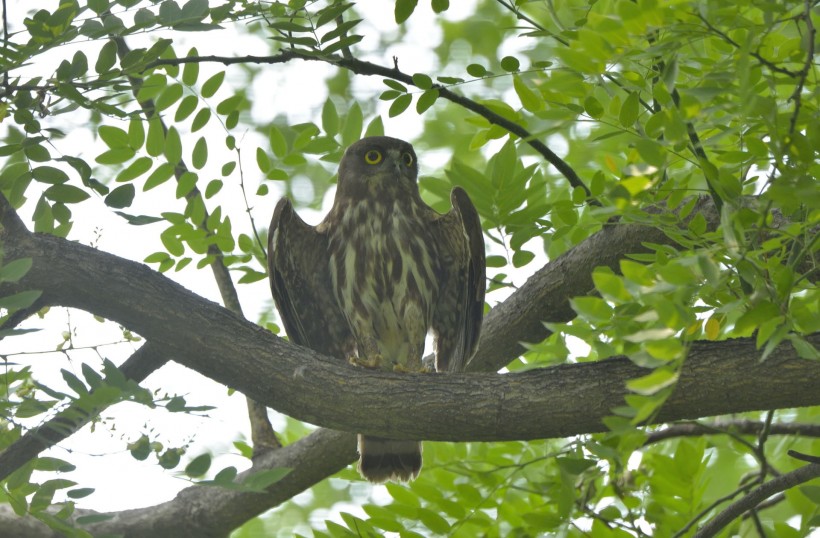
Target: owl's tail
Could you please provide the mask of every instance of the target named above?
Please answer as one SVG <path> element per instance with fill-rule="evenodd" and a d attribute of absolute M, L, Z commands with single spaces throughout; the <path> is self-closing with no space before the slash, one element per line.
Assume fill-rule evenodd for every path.
<path fill-rule="evenodd" d="M 363 477 L 371 482 L 380 483 L 390 480 L 395 480 L 407 482 L 417 477 L 422 465 L 422 443 L 417 441 L 393 440 L 380 437 L 358 435 L 358 449 L 360 456 L 358 468 Z"/>

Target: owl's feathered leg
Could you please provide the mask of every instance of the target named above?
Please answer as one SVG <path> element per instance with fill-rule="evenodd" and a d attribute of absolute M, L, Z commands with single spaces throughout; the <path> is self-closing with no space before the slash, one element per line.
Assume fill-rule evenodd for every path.
<path fill-rule="evenodd" d="M 358 449 L 360 456 L 358 469 L 364 478 L 373 483 L 380 483 L 390 480 L 406 482 L 416 478 L 420 471 L 422 464 L 422 443 L 417 441 L 393 440 L 380 437 L 358 435 Z"/>

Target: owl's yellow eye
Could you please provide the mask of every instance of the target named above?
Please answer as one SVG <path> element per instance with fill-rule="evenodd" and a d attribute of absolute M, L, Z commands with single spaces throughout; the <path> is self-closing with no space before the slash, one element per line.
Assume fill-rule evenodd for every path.
<path fill-rule="evenodd" d="M 408 153 L 404 153 L 402 156 L 403 163 L 407 166 L 410 167 L 413 165 L 414 161 L 412 154 Z"/>
<path fill-rule="evenodd" d="M 368 164 L 375 165 L 382 161 L 383 157 L 380 151 L 374 150 L 370 150 L 364 155 L 365 160 Z"/>

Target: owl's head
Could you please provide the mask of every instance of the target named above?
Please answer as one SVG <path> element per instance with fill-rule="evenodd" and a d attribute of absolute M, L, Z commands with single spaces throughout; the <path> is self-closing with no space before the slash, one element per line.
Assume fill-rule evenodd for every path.
<path fill-rule="evenodd" d="M 384 136 L 374 136 L 362 139 L 350 146 L 346 151 L 339 165 L 339 189 L 351 193 L 365 189 L 372 192 L 384 189 L 391 191 L 417 191 L 416 181 L 418 172 L 418 166 L 412 145 L 402 140 Z"/>

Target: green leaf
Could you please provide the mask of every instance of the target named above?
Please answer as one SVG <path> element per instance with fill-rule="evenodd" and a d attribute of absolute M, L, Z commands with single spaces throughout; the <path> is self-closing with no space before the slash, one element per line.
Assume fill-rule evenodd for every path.
<path fill-rule="evenodd" d="M 41 295 L 43 291 L 33 290 L 29 290 L 27 291 L 20 292 L 4 297 L 0 297 L 0 307 L 10 311 L 14 311 L 30 307 Z"/>
<path fill-rule="evenodd" d="M 136 118 L 129 121 L 128 134 L 129 141 L 128 142 L 129 147 L 136 150 L 143 146 L 145 139 L 145 132 L 142 118 Z"/>
<path fill-rule="evenodd" d="M 586 112 L 590 117 L 594 119 L 598 119 L 603 116 L 605 111 L 603 106 L 598 99 L 591 95 L 588 95 L 584 101 L 584 108 Z"/>
<path fill-rule="evenodd" d="M 73 390 L 78 396 L 83 396 L 88 394 L 88 390 L 85 384 L 76 376 L 72 373 L 65 369 L 61 369 L 61 374 L 64 380 L 71 390 Z"/>
<path fill-rule="evenodd" d="M 61 169 L 46 165 L 42 166 L 38 166 L 31 169 L 31 175 L 33 179 L 41 182 L 53 184 L 59 184 L 67 182 L 69 179 L 68 175 Z"/>
<path fill-rule="evenodd" d="M 98 133 L 100 137 L 107 146 L 112 149 L 123 148 L 130 148 L 128 134 L 125 130 L 112 126 L 104 125 L 99 128 Z"/>
<path fill-rule="evenodd" d="M 466 70 L 468 74 L 474 77 L 479 78 L 486 76 L 488 72 L 485 67 L 479 64 L 474 63 L 467 65 Z"/>
<path fill-rule="evenodd" d="M 520 67 L 520 63 L 518 59 L 513 56 L 506 56 L 502 58 L 500 64 L 503 69 L 508 72 L 514 72 L 518 71 Z"/>
<path fill-rule="evenodd" d="M 136 159 L 127 167 L 117 175 L 116 182 L 127 182 L 137 178 L 148 171 L 153 164 L 153 160 L 151 158 L 143 156 Z"/>
<path fill-rule="evenodd" d="M 214 478 L 213 480 L 214 484 L 229 485 L 233 483 L 238 473 L 235 467 L 229 466 L 219 471 Z"/>
<path fill-rule="evenodd" d="M 409 94 L 402 94 L 394 100 L 390 107 L 388 111 L 388 116 L 392 118 L 399 115 L 403 112 L 408 108 L 412 101 L 412 96 Z"/>
<path fill-rule="evenodd" d="M 179 122 L 183 121 L 190 116 L 196 108 L 199 99 L 193 95 L 185 95 L 180 102 L 174 116 L 174 121 Z"/>
<path fill-rule="evenodd" d="M 661 144 L 654 140 L 645 138 L 642 138 L 635 141 L 635 147 L 641 157 L 646 163 L 659 168 L 664 166 L 666 158 L 666 150 Z"/>
<path fill-rule="evenodd" d="M 269 138 L 271 149 L 276 157 L 283 158 L 287 155 L 288 149 L 286 140 L 280 129 L 275 125 L 271 125 L 269 133 Z"/>
<path fill-rule="evenodd" d="M 343 125 L 341 133 L 343 146 L 348 146 L 358 140 L 361 135 L 363 127 L 363 115 L 360 106 L 355 101 L 349 109 Z"/>
<path fill-rule="evenodd" d="M 259 168 L 263 173 L 267 173 L 271 168 L 271 163 L 269 158 L 266 152 L 261 148 L 257 148 L 256 153 L 256 161 Z"/>
<path fill-rule="evenodd" d="M 77 203 L 87 199 L 91 196 L 86 191 L 74 186 L 66 184 L 60 184 L 56 185 L 53 185 L 44 191 L 44 195 L 53 201 L 65 203 Z"/>
<path fill-rule="evenodd" d="M 411 16 L 417 5 L 418 0 L 396 0 L 394 15 L 396 24 L 400 24 L 406 21 Z"/>
<path fill-rule="evenodd" d="M 176 196 L 178 199 L 188 195 L 196 186 L 198 179 L 198 175 L 189 171 L 185 171 L 179 178 L 177 183 Z M 193 220 L 199 220 L 198 218 Z"/>
<path fill-rule="evenodd" d="M 183 255 L 185 251 L 184 246 L 177 236 L 173 227 L 166 230 L 160 234 L 160 238 L 168 253 L 175 257 L 179 257 Z"/>
<path fill-rule="evenodd" d="M 208 156 L 207 142 L 204 136 L 199 138 L 194 147 L 192 154 L 192 166 L 197 169 L 202 169 L 207 162 Z"/>
<path fill-rule="evenodd" d="M 184 471 L 186 475 L 192 478 L 197 478 L 202 476 L 207 472 L 211 465 L 212 460 L 210 454 L 206 453 L 198 456 L 188 463 Z"/>
<path fill-rule="evenodd" d="M 209 108 L 202 108 L 197 113 L 193 119 L 191 128 L 192 132 L 196 132 L 205 126 L 208 122 L 211 116 L 211 112 Z"/>
<path fill-rule="evenodd" d="M 417 113 L 422 114 L 428 109 L 435 103 L 439 96 L 439 90 L 435 88 L 426 91 L 419 97 L 417 101 L 416 106 Z"/>
<path fill-rule="evenodd" d="M 333 136 L 338 133 L 339 127 L 339 117 L 334 104 L 332 100 L 329 97 L 325 102 L 322 109 L 322 125 L 324 130 L 329 136 Z"/>
<path fill-rule="evenodd" d="M 206 199 L 209 199 L 215 195 L 220 191 L 223 186 L 223 181 L 216 179 L 210 181 L 206 187 L 205 191 L 205 195 Z"/>
<path fill-rule="evenodd" d="M 657 368 L 651 373 L 645 376 L 631 380 L 626 383 L 628 389 L 642 395 L 652 395 L 676 382 L 678 378 L 678 372 L 671 368 Z"/>
<path fill-rule="evenodd" d="M 384 128 L 382 120 L 380 116 L 375 116 L 368 125 L 365 131 L 365 137 L 374 136 L 384 136 Z"/>
<path fill-rule="evenodd" d="M 418 513 L 418 519 L 428 528 L 435 533 L 443 535 L 449 534 L 450 526 L 446 519 L 434 511 L 424 508 L 419 508 Z"/>
<path fill-rule="evenodd" d="M 18 282 L 28 271 L 32 265 L 32 258 L 21 258 L 6 263 L 0 267 L 0 282 Z"/>
<path fill-rule="evenodd" d="M 144 225 L 162 221 L 163 219 L 160 217 L 155 217 L 144 215 L 131 215 L 118 211 L 113 212 L 122 217 L 126 220 L 132 225 Z"/>
<path fill-rule="evenodd" d="M 590 296 L 588 297 L 574 297 L 570 302 L 573 309 L 581 316 L 585 319 L 595 322 L 609 322 L 612 318 L 612 308 L 606 302 L 599 298 Z"/>
<path fill-rule="evenodd" d="M 182 145 L 179 133 L 175 127 L 169 127 L 165 137 L 165 141 L 164 154 L 169 163 L 177 163 L 181 162 L 182 156 Z"/>
<path fill-rule="evenodd" d="M 225 75 L 225 71 L 220 71 L 214 75 L 209 78 L 202 86 L 200 93 L 205 98 L 209 98 L 214 95 L 221 85 L 224 79 Z"/>
<path fill-rule="evenodd" d="M 129 183 L 129 184 L 122 185 L 116 188 L 105 197 L 105 204 L 110 207 L 120 209 L 128 207 L 132 204 L 135 194 L 135 190 L 134 185 Z"/>
<path fill-rule="evenodd" d="M 590 468 L 596 466 L 596 461 L 590 459 L 567 457 L 557 457 L 555 461 L 562 470 L 573 475 L 578 475 Z"/>
<path fill-rule="evenodd" d="M 174 172 L 174 166 L 166 162 L 160 164 L 148 177 L 143 187 L 143 191 L 147 191 L 165 182 L 173 176 Z"/>
<path fill-rule="evenodd" d="M 514 89 L 522 104 L 525 109 L 531 112 L 538 112 L 544 108 L 544 100 L 524 83 L 524 82 L 519 75 L 513 75 L 513 83 Z"/>
<path fill-rule="evenodd" d="M 99 75 L 107 72 L 115 65 L 117 56 L 116 55 L 117 50 L 115 41 L 109 41 L 104 44 L 99 53 L 97 61 L 95 64 L 95 70 Z"/>
<path fill-rule="evenodd" d="M 75 470 L 76 466 L 62 459 L 51 457 L 39 457 L 34 460 L 34 469 L 39 471 L 62 472 L 70 472 Z"/>
<path fill-rule="evenodd" d="M 634 125 L 638 118 L 639 100 L 639 96 L 638 92 L 631 92 L 622 105 L 619 114 L 619 123 L 625 127 L 630 127 Z"/>
<path fill-rule="evenodd" d="M 165 89 L 155 100 L 155 106 L 157 113 L 168 108 L 178 101 L 183 96 L 183 87 L 179 84 L 172 84 Z"/>
<path fill-rule="evenodd" d="M 146 139 L 146 151 L 150 156 L 155 157 L 162 155 L 165 147 L 165 136 L 162 124 L 160 118 L 152 118 L 149 122 L 147 138 Z"/>
<path fill-rule="evenodd" d="M 197 60 L 193 62 L 184 64 L 182 72 L 182 80 L 185 85 L 190 86 L 195 86 L 199 73 L 199 64 Z M 194 46 L 189 52 L 187 56 L 190 57 L 194 57 L 198 56 L 198 51 Z"/>
<path fill-rule="evenodd" d="M 124 148 L 111 149 L 104 152 L 98 156 L 95 160 L 97 163 L 107 165 L 115 165 L 124 163 L 133 158 L 135 154 L 134 150 L 128 147 L 122 147 Z"/>
<path fill-rule="evenodd" d="M 413 84 L 423 90 L 428 90 L 432 88 L 433 83 L 431 77 L 423 73 L 416 73 L 412 76 Z"/>
<path fill-rule="evenodd" d="M 76 488 L 66 492 L 67 497 L 74 499 L 78 499 L 86 497 L 94 492 L 96 490 L 93 488 Z"/>
<path fill-rule="evenodd" d="M 272 485 L 280 481 L 293 470 L 290 468 L 274 468 L 256 472 L 251 474 L 243 480 L 242 485 L 252 490 L 263 492 Z"/>

